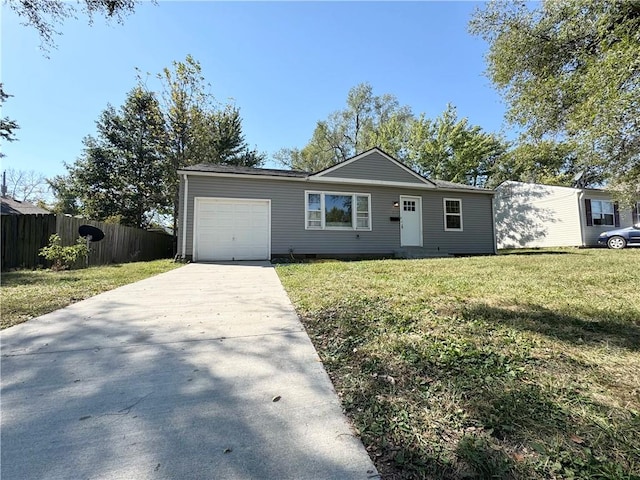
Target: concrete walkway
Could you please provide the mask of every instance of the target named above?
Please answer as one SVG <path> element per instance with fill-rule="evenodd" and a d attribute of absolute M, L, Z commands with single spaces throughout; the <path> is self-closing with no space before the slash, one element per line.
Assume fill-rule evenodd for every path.
<path fill-rule="evenodd" d="M 330 382 L 271 265 L 244 263 L 236 264 L 194 264 L 105 293 L 1 332 L 1 479 L 362 479 L 379 478 L 360 441 L 352 434 Z"/>

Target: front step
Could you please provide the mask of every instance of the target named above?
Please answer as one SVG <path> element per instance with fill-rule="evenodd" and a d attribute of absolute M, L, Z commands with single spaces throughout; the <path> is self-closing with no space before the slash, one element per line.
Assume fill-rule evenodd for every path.
<path fill-rule="evenodd" d="M 404 247 L 394 251 L 394 258 L 403 259 L 413 259 L 436 258 L 441 258 L 452 257 L 452 255 L 447 252 L 441 251 L 435 248 L 413 247 Z"/>

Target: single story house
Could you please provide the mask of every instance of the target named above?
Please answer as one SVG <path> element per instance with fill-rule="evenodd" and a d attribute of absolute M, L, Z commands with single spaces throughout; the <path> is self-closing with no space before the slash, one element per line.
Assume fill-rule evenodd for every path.
<path fill-rule="evenodd" d="M 600 233 L 619 227 L 629 226 L 640 222 L 640 201 L 634 207 L 626 209 L 619 208 L 609 192 L 599 189 L 575 188 L 511 181 L 507 181 L 498 186 L 495 191 L 494 201 L 495 223 L 498 248 L 531 248 L 573 246 L 578 247 L 592 247 L 598 245 L 597 240 Z"/>
<path fill-rule="evenodd" d="M 462 254 L 492 254 L 496 252 L 492 208 L 493 191 L 454 183 L 426 179 L 379 149 L 375 148 L 317 173 L 295 171 L 201 164 L 178 170 L 180 178 L 180 213 L 178 239 L 178 256 L 185 260 L 202 261 L 271 259 L 275 258 L 352 257 L 356 258 L 438 256 Z"/>

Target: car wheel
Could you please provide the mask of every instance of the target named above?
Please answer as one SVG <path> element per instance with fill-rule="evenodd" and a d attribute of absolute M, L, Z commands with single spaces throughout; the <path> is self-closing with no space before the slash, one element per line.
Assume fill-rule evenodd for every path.
<path fill-rule="evenodd" d="M 622 237 L 618 236 L 614 236 L 610 238 L 609 238 L 607 242 L 608 247 L 612 249 L 621 249 L 625 248 L 626 244 L 626 240 Z"/>

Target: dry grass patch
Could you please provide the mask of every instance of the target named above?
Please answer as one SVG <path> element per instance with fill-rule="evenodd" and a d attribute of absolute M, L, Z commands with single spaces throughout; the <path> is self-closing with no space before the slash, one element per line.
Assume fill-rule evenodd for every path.
<path fill-rule="evenodd" d="M 471 258 L 285 265 L 277 270 L 330 374 L 346 410 L 384 478 L 600 478 L 623 479 L 640 478 L 640 296 L 637 289 L 640 284 L 640 250 L 563 250 Z"/>

